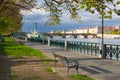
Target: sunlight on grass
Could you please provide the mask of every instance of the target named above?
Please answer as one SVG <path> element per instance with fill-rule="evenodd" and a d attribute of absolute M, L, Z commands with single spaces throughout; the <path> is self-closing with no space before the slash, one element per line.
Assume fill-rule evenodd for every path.
<path fill-rule="evenodd" d="M 18 77 L 19 79 L 18 74 L 18 73 L 14 71 L 11 71 L 11 76 L 9 77 L 13 80 L 19 80 Z"/>
<path fill-rule="evenodd" d="M 43 80 L 41 77 L 37 76 L 33 76 L 31 77 L 24 79 L 26 80 Z"/>
<path fill-rule="evenodd" d="M 53 72 L 52 68 L 51 67 L 47 67 L 46 69 L 45 67 L 45 71 L 49 72 Z"/>
<path fill-rule="evenodd" d="M 45 64 L 49 64 L 51 62 L 42 62 Z M 52 60 L 52 59 L 51 58 L 51 60 Z"/>
<path fill-rule="evenodd" d="M 11 80 L 41 80 L 43 79 L 39 76 L 34 76 L 36 75 L 30 76 L 26 76 L 20 77 L 18 72 L 12 71 L 11 74 L 11 78 L 10 76 Z"/>
<path fill-rule="evenodd" d="M 6 41 L 9 42 L 13 43 L 13 44 L 0 44 L 0 55 L 8 55 L 12 56 L 16 58 L 19 58 L 23 56 L 37 56 L 38 58 L 42 58 L 46 57 L 42 54 L 43 53 L 39 51 L 27 46 L 19 44 L 16 44 L 15 45 L 12 41 L 12 39 L 7 39 L 9 38 L 3 40 L 6 40 L 5 43 Z M 13 40 L 13 41 L 14 41 L 15 40 Z"/>
<path fill-rule="evenodd" d="M 72 78 L 76 80 L 96 80 L 94 79 L 93 79 L 84 75 L 70 75 L 67 77 Z"/>
<path fill-rule="evenodd" d="M 2 42 L 10 43 L 14 43 L 16 41 L 11 38 L 7 37 L 6 37 L 2 39 Z"/>

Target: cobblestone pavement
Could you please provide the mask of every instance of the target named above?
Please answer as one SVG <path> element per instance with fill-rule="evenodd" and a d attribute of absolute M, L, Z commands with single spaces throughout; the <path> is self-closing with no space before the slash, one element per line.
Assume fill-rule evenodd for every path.
<path fill-rule="evenodd" d="M 84 54 L 77 52 L 70 51 L 55 47 L 50 47 L 46 45 L 38 44 L 40 43 L 34 43 L 28 42 L 24 44 L 28 46 L 29 46 L 35 49 L 42 51 L 44 55 L 48 56 L 49 57 L 54 59 L 54 58 L 51 52 L 53 51 L 54 52 L 61 55 L 65 56 L 69 58 L 76 59 L 79 61 L 79 74 L 81 74 L 89 76 L 95 79 L 96 80 L 120 80 L 120 61 L 118 61 L 107 59 L 101 59 L 97 56 L 90 55 Z M 57 71 L 60 76 L 64 76 L 72 74 L 77 74 L 76 70 L 72 69 L 71 68 L 68 74 L 67 69 L 66 67 L 53 67 L 53 69 L 56 73 Z"/>

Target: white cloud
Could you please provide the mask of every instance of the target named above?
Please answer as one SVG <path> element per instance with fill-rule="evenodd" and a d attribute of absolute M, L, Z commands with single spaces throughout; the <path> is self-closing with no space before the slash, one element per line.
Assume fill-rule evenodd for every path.
<path fill-rule="evenodd" d="M 92 15 L 87 12 L 83 11 L 82 10 L 80 15 L 81 17 L 81 21 L 84 22 L 92 20 L 91 19 L 91 17 L 92 16 L 98 15 L 99 14 L 96 14 Z M 62 18 L 62 23 L 72 24 L 72 22 L 77 22 L 71 19 L 70 18 L 70 14 L 63 13 Z M 99 16 L 97 17 L 93 17 L 92 19 L 94 19 L 94 20 L 98 19 Z"/>
<path fill-rule="evenodd" d="M 20 12 L 23 16 L 23 21 L 28 22 L 34 22 L 32 23 L 37 22 L 45 22 L 46 21 L 46 17 L 48 14 L 49 13 L 44 11 L 46 10 L 40 9 L 36 9 L 34 8 L 30 10 L 21 10 L 21 12 Z"/>
<path fill-rule="evenodd" d="M 30 10 L 22 10 L 19 12 L 23 15 L 37 15 L 35 14 L 42 15 L 47 15 L 49 13 L 47 12 L 46 11 L 42 9 L 37 9 L 33 8 Z"/>

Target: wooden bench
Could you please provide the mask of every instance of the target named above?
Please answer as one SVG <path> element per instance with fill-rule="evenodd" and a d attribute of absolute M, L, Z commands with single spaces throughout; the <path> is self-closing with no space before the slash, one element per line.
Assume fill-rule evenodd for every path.
<path fill-rule="evenodd" d="M 79 63 L 77 60 L 73 59 L 68 59 L 67 57 L 63 56 L 60 55 L 53 52 L 52 53 L 54 57 L 55 62 L 55 66 L 58 61 L 62 62 L 62 64 L 66 65 L 68 69 L 68 73 L 70 69 L 73 68 L 77 70 L 78 73 Z M 59 58 L 59 59 L 58 60 L 58 58 Z"/>

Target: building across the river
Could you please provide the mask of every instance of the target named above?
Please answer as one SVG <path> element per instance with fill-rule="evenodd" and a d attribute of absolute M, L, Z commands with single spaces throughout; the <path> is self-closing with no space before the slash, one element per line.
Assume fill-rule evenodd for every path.
<path fill-rule="evenodd" d="M 71 33 L 75 34 L 80 33 L 84 33 L 97 34 L 101 34 L 102 32 L 102 27 L 98 26 L 94 26 L 96 27 L 83 28 L 79 28 L 71 30 L 64 30 L 60 32 L 63 33 Z M 120 30 L 120 26 L 111 26 L 113 27 L 109 26 L 104 26 L 104 32 L 107 33 L 112 30 Z M 54 32 L 56 31 L 52 31 L 52 33 Z"/>
<path fill-rule="evenodd" d="M 67 31 L 64 30 L 60 33 L 75 33 L 73 34 L 86 33 L 97 34 L 102 32 L 102 28 L 98 26 L 94 27 L 86 28 L 79 28 L 72 30 L 65 30 Z"/>

